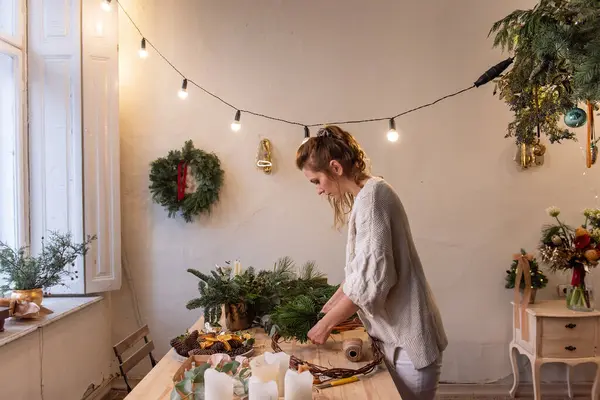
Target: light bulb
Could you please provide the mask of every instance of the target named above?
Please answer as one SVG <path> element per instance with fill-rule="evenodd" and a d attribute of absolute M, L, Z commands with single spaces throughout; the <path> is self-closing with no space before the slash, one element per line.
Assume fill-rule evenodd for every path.
<path fill-rule="evenodd" d="M 387 133 L 387 137 L 388 141 L 393 142 L 397 142 L 399 138 L 399 135 L 397 131 L 396 132 L 395 122 L 393 118 L 389 120 L 389 129 Z"/>
<path fill-rule="evenodd" d="M 302 144 L 305 144 L 310 138 L 310 132 L 308 127 L 306 125 L 304 128 L 304 138 L 302 142 Z"/>
<path fill-rule="evenodd" d="M 235 132 L 239 131 L 241 128 L 240 120 L 241 114 L 242 113 L 238 110 L 237 109 L 234 120 L 231 125 L 231 129 Z"/>
<path fill-rule="evenodd" d="M 146 49 L 146 40 L 144 37 L 141 42 L 141 46 L 139 52 L 139 56 L 142 58 L 146 58 L 148 55 L 148 53 Z"/>
<path fill-rule="evenodd" d="M 108 12 L 109 11 L 111 11 L 111 0 L 102 0 L 101 5 L 102 9 Z"/>
<path fill-rule="evenodd" d="M 182 83 L 182 86 L 178 93 L 178 96 L 182 99 L 186 99 L 188 96 L 187 87 L 187 83 L 188 83 L 187 79 L 184 79 Z"/>

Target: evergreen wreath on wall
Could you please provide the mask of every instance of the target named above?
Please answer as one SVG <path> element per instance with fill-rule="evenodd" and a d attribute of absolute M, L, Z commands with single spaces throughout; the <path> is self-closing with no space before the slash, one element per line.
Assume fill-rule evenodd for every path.
<path fill-rule="evenodd" d="M 224 172 L 221 168 L 220 161 L 214 153 L 209 153 L 194 147 L 192 140 L 187 140 L 182 150 L 171 150 L 166 157 L 159 158 L 151 163 L 150 178 L 151 183 L 149 187 L 154 202 L 164 207 L 168 212 L 169 218 L 175 218 L 179 211 L 187 223 L 192 222 L 193 217 L 205 213 L 210 213 L 212 205 L 219 200 L 219 193 L 223 183 Z"/>

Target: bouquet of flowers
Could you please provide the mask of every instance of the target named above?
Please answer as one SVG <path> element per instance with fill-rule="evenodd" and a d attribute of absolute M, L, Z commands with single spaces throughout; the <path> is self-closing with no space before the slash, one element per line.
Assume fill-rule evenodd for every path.
<path fill-rule="evenodd" d="M 556 207 L 551 207 L 546 210 L 549 216 L 555 219 L 556 223 L 545 226 L 542 231 L 542 236 L 539 251 L 543 262 L 554 272 L 572 270 L 571 290 L 567 297 L 567 304 L 570 309 L 591 309 L 589 294 L 585 281 L 586 274 L 590 268 L 597 266 L 600 258 L 600 209 L 584 209 L 585 223 L 575 229 L 559 220 L 560 210 Z"/>

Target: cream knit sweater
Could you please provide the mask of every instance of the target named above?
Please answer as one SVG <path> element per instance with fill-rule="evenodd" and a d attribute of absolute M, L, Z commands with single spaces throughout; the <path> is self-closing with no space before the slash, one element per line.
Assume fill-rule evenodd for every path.
<path fill-rule="evenodd" d="M 349 218 L 345 273 L 344 292 L 360 309 L 358 313 L 369 334 L 387 344 L 404 348 L 416 369 L 424 368 L 435 361 L 448 344 L 440 314 L 427 281 L 411 234 L 408 220 L 402 204 L 397 194 L 383 179 L 374 177 L 368 180 L 357 195 Z"/>

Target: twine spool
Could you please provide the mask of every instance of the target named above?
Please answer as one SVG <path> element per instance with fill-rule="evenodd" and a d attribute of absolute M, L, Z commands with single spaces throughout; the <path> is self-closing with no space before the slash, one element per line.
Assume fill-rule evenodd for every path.
<path fill-rule="evenodd" d="M 344 340 L 342 345 L 343 351 L 347 359 L 352 362 L 356 362 L 360 361 L 362 357 L 362 353 L 363 341 L 359 338 L 355 338 Z"/>

